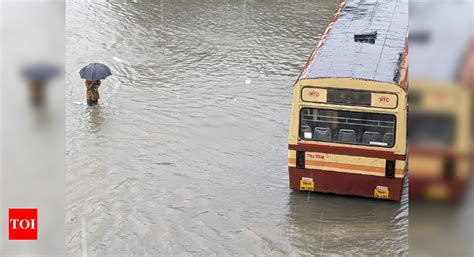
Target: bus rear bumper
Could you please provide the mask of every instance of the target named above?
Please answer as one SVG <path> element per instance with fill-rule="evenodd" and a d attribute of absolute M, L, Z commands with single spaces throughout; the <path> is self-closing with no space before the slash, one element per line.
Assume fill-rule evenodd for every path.
<path fill-rule="evenodd" d="M 410 199 L 415 199 L 441 201 L 445 201 L 457 203 L 462 201 L 465 197 L 468 183 L 468 179 L 464 180 L 456 179 L 451 179 L 451 180 L 440 178 L 427 178 L 412 176 L 410 176 L 409 182 L 410 194 L 409 192 Z"/>
<path fill-rule="evenodd" d="M 291 189 L 296 190 L 300 190 L 349 195 L 360 196 L 374 198 L 379 198 L 396 201 L 400 201 L 402 192 L 403 182 L 403 178 L 388 178 L 377 176 L 347 173 L 343 172 L 329 171 L 310 169 L 305 169 L 289 167 L 289 184 Z M 313 184 L 302 184 L 302 181 L 309 181 Z"/>

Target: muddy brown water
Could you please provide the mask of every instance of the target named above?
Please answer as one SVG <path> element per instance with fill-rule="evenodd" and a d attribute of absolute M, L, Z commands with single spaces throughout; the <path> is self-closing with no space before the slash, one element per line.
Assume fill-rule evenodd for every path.
<path fill-rule="evenodd" d="M 405 194 L 400 203 L 313 193 L 292 192 L 288 187 L 287 160 L 288 127 L 293 84 L 339 1 L 209 1 L 130 1 L 72 0 L 67 3 L 66 96 L 66 139 L 67 177 L 66 243 L 68 255 L 112 256 L 199 255 L 265 255 L 388 254 L 406 254 L 408 249 L 408 201 Z M 102 82 L 100 105 L 90 109 L 85 103 L 85 87 L 77 72 L 84 65 L 92 61 L 107 63 L 115 75 Z"/>

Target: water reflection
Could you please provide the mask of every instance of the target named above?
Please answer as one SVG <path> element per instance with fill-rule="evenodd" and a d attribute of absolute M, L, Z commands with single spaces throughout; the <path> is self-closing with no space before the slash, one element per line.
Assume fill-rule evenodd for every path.
<path fill-rule="evenodd" d="M 296 229 L 291 235 L 298 246 L 307 253 L 330 254 L 339 254 L 386 255 L 403 254 L 409 246 L 406 244 L 408 224 L 406 217 L 408 209 L 395 202 L 381 201 L 374 203 L 373 199 L 340 196 L 328 194 L 319 194 L 295 191 L 290 193 L 288 219 L 289 223 Z M 395 247 L 394 241 L 399 243 L 398 247 Z M 406 194 L 402 201 L 407 202 Z"/>
<path fill-rule="evenodd" d="M 104 122 L 105 124 L 106 119 L 104 116 L 104 114 L 101 109 L 102 107 L 99 105 L 95 106 L 86 108 L 85 113 L 87 113 L 88 118 L 89 122 L 88 131 L 91 133 L 96 133 L 100 131 L 103 126 Z"/>

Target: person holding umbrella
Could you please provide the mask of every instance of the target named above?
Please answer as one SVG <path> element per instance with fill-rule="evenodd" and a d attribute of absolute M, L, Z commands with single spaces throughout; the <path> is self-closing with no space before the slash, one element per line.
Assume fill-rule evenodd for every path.
<path fill-rule="evenodd" d="M 47 94 L 46 89 L 48 82 L 52 79 L 60 75 L 61 71 L 58 65 L 52 63 L 46 62 L 34 62 L 36 63 L 31 63 L 23 67 L 21 71 L 21 75 L 27 80 L 29 97 L 31 104 L 36 107 L 44 106 L 46 102 L 47 98 Z"/>
<path fill-rule="evenodd" d="M 88 80 L 85 81 L 86 89 L 86 97 L 87 103 L 90 107 L 91 106 L 98 104 L 98 101 L 100 97 L 98 90 L 101 84 L 101 81 L 99 80 L 94 81 Z"/>
<path fill-rule="evenodd" d="M 79 73 L 82 79 L 85 79 L 86 91 L 86 95 L 87 105 L 92 106 L 97 104 L 100 97 L 98 90 L 101 84 L 101 80 L 105 79 L 112 74 L 109 67 L 104 64 L 98 63 L 91 63 L 81 69 Z"/>

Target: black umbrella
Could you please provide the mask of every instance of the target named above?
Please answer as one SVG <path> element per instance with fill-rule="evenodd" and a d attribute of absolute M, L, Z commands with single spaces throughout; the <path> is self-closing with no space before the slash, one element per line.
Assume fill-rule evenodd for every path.
<path fill-rule="evenodd" d="M 43 62 L 38 62 L 36 63 L 32 63 L 23 67 L 21 71 L 21 75 L 26 79 L 28 80 L 47 81 L 59 75 L 60 75 L 61 71 L 59 67 L 56 65 L 51 63 Z"/>
<path fill-rule="evenodd" d="M 82 79 L 91 80 L 91 81 L 102 80 L 113 74 L 110 72 L 110 68 L 103 64 L 99 63 L 91 63 L 79 70 L 79 73 Z"/>

